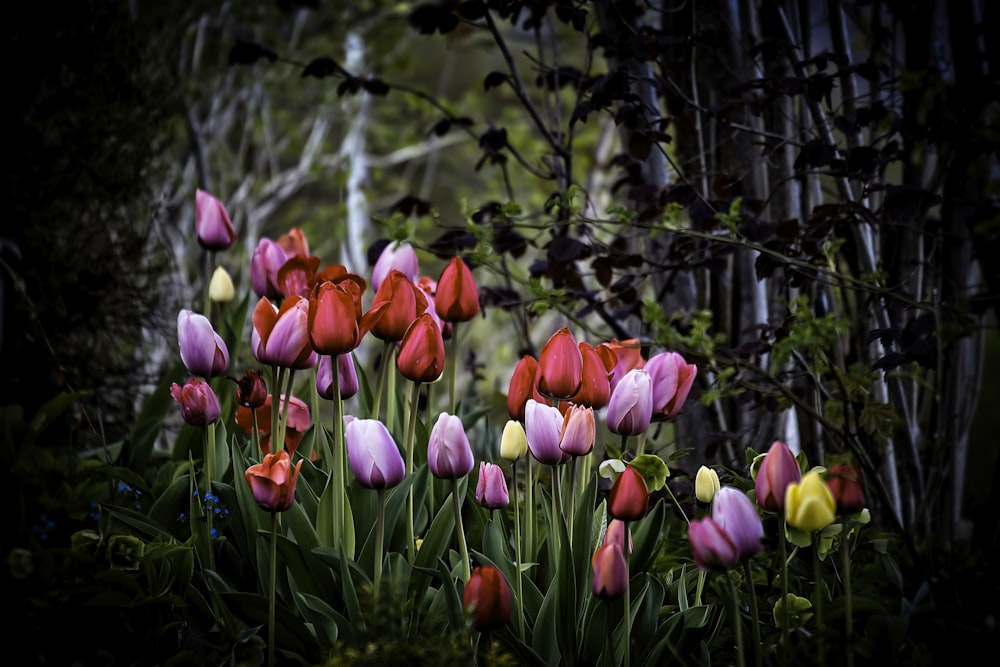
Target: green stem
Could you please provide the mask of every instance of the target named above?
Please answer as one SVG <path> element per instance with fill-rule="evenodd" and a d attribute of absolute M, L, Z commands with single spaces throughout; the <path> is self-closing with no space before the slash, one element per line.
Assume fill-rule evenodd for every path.
<path fill-rule="evenodd" d="M 563 547 L 560 540 L 561 531 L 557 530 L 558 523 L 561 519 L 561 504 L 559 479 L 560 469 L 553 464 L 551 473 L 552 501 L 552 521 L 549 535 L 553 556 L 553 570 L 557 569 L 560 558 L 560 554 Z"/>
<path fill-rule="evenodd" d="M 457 371 L 458 349 L 458 322 L 452 323 L 452 331 L 450 351 L 448 363 L 449 369 L 449 401 L 450 409 L 449 414 L 456 415 L 456 383 Z"/>
<path fill-rule="evenodd" d="M 623 434 L 621 437 L 621 455 L 623 461 L 626 457 L 627 449 L 628 435 Z"/>
<path fill-rule="evenodd" d="M 270 582 L 269 599 L 268 622 L 268 666 L 273 667 L 274 663 L 275 619 L 276 583 L 277 571 L 277 548 L 276 544 L 277 536 L 277 526 L 278 520 L 276 512 L 271 512 L 271 542 L 270 565 Z"/>
<path fill-rule="evenodd" d="M 466 541 L 462 516 L 462 501 L 465 499 L 459 495 L 460 488 L 459 479 L 453 479 L 453 489 L 452 494 L 456 525 L 456 529 L 462 560 L 464 577 L 462 582 L 468 582 L 471 576 L 471 569 L 468 549 Z"/>
<path fill-rule="evenodd" d="M 284 441 L 277 441 L 277 437 L 279 425 L 280 393 L 280 389 L 283 377 L 282 368 L 276 365 L 272 365 L 272 381 L 271 388 L 272 392 L 271 415 L 271 427 L 270 431 L 271 441 L 271 453 L 276 455 L 280 450 Z"/>
<path fill-rule="evenodd" d="M 698 575 L 698 579 L 696 589 L 695 602 L 695 606 L 701 606 L 702 602 L 702 594 L 704 589 L 704 585 L 706 580 L 706 571 L 699 569 Z"/>
<path fill-rule="evenodd" d="M 536 509 L 533 488 L 534 483 L 532 471 L 532 462 L 529 454 L 526 458 L 525 514 L 525 544 L 527 548 L 527 560 L 533 560 L 537 551 L 535 543 Z"/>
<path fill-rule="evenodd" d="M 637 456 L 644 454 L 645 442 L 646 438 L 645 437 L 645 431 L 637 436 Z"/>
<path fill-rule="evenodd" d="M 377 490 L 377 505 L 375 554 L 374 571 L 374 597 L 377 605 L 379 596 L 381 583 L 384 546 L 385 497 L 385 489 L 381 488 Z"/>
<path fill-rule="evenodd" d="M 574 528 L 575 508 L 576 484 L 576 473 L 578 458 L 574 457 L 569 463 L 569 488 L 568 501 L 569 505 L 567 514 L 568 526 L 568 534 L 571 546 L 572 545 Z"/>
<path fill-rule="evenodd" d="M 816 637 L 818 646 L 817 650 L 820 666 L 825 665 L 825 648 L 824 644 L 825 630 L 823 614 L 824 600 L 821 564 L 819 553 L 820 537 L 820 532 L 815 532 L 812 540 L 813 560 L 813 567 L 815 583 L 813 606 L 815 610 L 816 632 Z"/>
<path fill-rule="evenodd" d="M 736 646 L 737 667 L 745 667 L 745 662 L 742 631 L 742 624 L 738 609 L 738 603 L 735 583 L 732 576 L 731 570 L 727 569 L 726 574 L 731 599 L 730 614 L 730 618 L 735 636 Z"/>
<path fill-rule="evenodd" d="M 207 500 L 213 489 L 214 471 L 215 437 L 215 423 L 204 426 L 203 433 L 203 441 L 205 465 L 205 485 L 206 491 L 201 500 Z M 209 536 L 209 569 L 214 570 L 214 547 L 212 543 L 212 538 L 214 514 L 213 508 L 207 507 L 207 524 Z"/>
<path fill-rule="evenodd" d="M 517 463 L 515 460 L 512 464 L 513 471 L 512 476 L 513 480 L 512 491 L 514 510 L 515 548 L 516 553 L 515 558 L 515 566 L 518 612 L 519 638 L 523 643 L 525 640 L 525 633 L 523 603 L 522 570 L 521 541 L 521 531 L 517 487 Z"/>
<path fill-rule="evenodd" d="M 841 555 L 844 584 L 845 618 L 846 625 L 845 630 L 848 667 L 853 667 L 854 662 L 853 639 L 853 609 L 851 585 L 851 568 L 849 538 L 849 522 L 846 516 L 842 519 Z"/>
<path fill-rule="evenodd" d="M 406 475 L 408 479 L 412 475 L 414 464 L 414 445 L 416 421 L 419 410 L 418 402 L 419 398 L 420 382 L 415 382 L 412 384 L 405 446 L 406 452 Z M 416 550 L 414 519 L 414 486 L 411 484 L 407 492 L 407 532 L 408 544 L 407 551 L 408 561 L 411 567 L 415 564 Z"/>
<path fill-rule="evenodd" d="M 624 616 L 624 663 L 625 667 L 629 667 L 630 663 L 631 625 L 630 600 L 630 587 L 629 546 L 629 528 L 628 521 L 623 521 L 624 527 L 623 532 L 625 537 L 622 542 L 622 549 L 626 564 L 626 585 L 623 602 Z"/>
<path fill-rule="evenodd" d="M 283 402 L 279 427 L 280 430 L 278 442 L 280 443 L 279 449 L 284 448 L 285 440 L 285 436 L 287 428 L 287 420 L 288 416 L 294 376 L 295 372 L 294 369 L 286 369 L 287 375 L 287 381 L 286 388 L 283 394 L 285 398 Z M 278 452 L 274 448 L 274 440 L 272 437 L 272 451 Z"/>
<path fill-rule="evenodd" d="M 779 652 L 780 662 L 783 665 L 787 663 L 787 655 L 789 636 L 789 628 L 791 621 L 791 616 L 789 612 L 788 595 L 788 573 L 787 550 L 787 541 L 785 533 L 785 520 L 783 515 L 779 515 L 779 549 L 781 560 L 781 583 L 782 591 L 781 595 L 782 611 L 783 616 L 782 621 L 781 644 Z"/>
<path fill-rule="evenodd" d="M 252 440 L 252 445 L 251 460 L 255 462 L 259 462 L 261 458 L 259 439 L 260 438 L 257 412 L 257 408 L 251 408 L 252 424 L 252 432 L 251 436 Z"/>
<path fill-rule="evenodd" d="M 335 493 L 334 498 L 340 499 L 346 497 L 345 447 L 344 439 L 343 408 L 339 384 L 339 369 L 336 356 L 332 356 L 331 360 L 333 369 L 332 376 L 332 388 L 334 449 L 331 464 L 331 472 Z M 338 507 L 334 514 L 334 536 L 337 544 L 342 544 L 345 539 L 346 525 L 344 512 L 346 508 L 344 503 L 338 502 Z"/>
<path fill-rule="evenodd" d="M 377 419 L 381 419 L 380 409 L 382 396 L 388 371 L 391 361 L 392 343 L 389 341 L 383 341 L 383 347 L 380 359 L 380 365 L 375 392 L 374 391 L 372 410 L 372 418 Z"/>
<path fill-rule="evenodd" d="M 665 483 L 664 488 L 674 504 L 675 505 L 687 524 L 691 524 L 689 518 L 686 514 L 667 483 Z"/>
<path fill-rule="evenodd" d="M 755 589 L 753 582 L 753 574 L 749 560 L 744 560 L 743 563 L 744 576 L 747 583 L 748 593 L 750 600 L 752 623 L 753 646 L 754 652 L 755 667 L 762 667 L 762 655 L 759 616 L 758 602 Z"/>

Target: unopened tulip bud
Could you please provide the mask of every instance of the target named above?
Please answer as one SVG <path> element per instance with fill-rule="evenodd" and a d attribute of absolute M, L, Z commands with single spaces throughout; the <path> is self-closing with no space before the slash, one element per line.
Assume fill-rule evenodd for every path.
<path fill-rule="evenodd" d="M 704 571 L 714 571 L 726 570 L 737 564 L 739 560 L 739 550 L 724 529 L 713 518 L 708 517 L 698 520 L 692 520 L 688 527 L 688 536 L 694 562 L 698 568 Z"/>
<path fill-rule="evenodd" d="M 480 465 L 476 491 L 477 502 L 482 506 L 488 509 L 503 509 L 509 504 L 509 492 L 504 472 L 500 466 L 483 461 Z"/>
<path fill-rule="evenodd" d="M 838 512 L 842 514 L 855 514 L 862 511 L 865 506 L 865 498 L 863 489 L 861 468 L 855 463 L 841 463 L 830 467 L 827 477 L 827 484 L 836 502 Z"/>
<path fill-rule="evenodd" d="M 213 302 L 220 303 L 227 303 L 232 301 L 235 296 L 234 286 L 231 277 L 224 267 L 219 266 L 214 271 L 209 284 L 208 291 L 209 297 Z"/>
<path fill-rule="evenodd" d="M 229 248 L 235 242 L 235 229 L 222 202 L 207 192 L 197 189 L 196 194 L 195 224 L 198 243 L 205 249 L 215 251 Z"/>
<path fill-rule="evenodd" d="M 801 480 L 801 471 L 794 455 L 785 443 L 776 440 L 770 447 L 757 472 L 755 483 L 755 494 L 758 505 L 764 510 L 775 512 L 783 510 L 785 505 L 786 490 L 788 486 Z"/>
<path fill-rule="evenodd" d="M 503 575 L 494 565 L 484 565 L 473 568 L 470 578 L 466 583 L 463 592 L 463 605 L 470 613 L 473 626 L 480 631 L 500 629 L 509 621 L 512 613 L 512 597 L 510 587 Z"/>
<path fill-rule="evenodd" d="M 472 470 L 474 463 L 472 452 L 464 427 L 459 417 L 442 412 L 433 426 L 429 437 L 427 457 L 430 470 L 433 475 L 440 479 L 457 479 L 467 474 Z"/>
<path fill-rule="evenodd" d="M 835 517 L 836 503 L 830 490 L 817 470 L 812 470 L 802 477 L 801 483 L 791 483 L 786 490 L 784 508 L 786 522 L 790 525 L 803 531 L 810 532 L 821 530 L 832 523 Z"/>
<path fill-rule="evenodd" d="M 371 489 L 391 488 L 399 484 L 405 476 L 405 466 L 398 448 L 388 430 L 381 421 L 371 419 L 352 419 L 346 423 L 345 436 L 349 463 L 355 477 L 361 485 Z"/>
<path fill-rule="evenodd" d="M 739 559 L 751 557 L 761 551 L 764 534 L 762 521 L 754 504 L 742 491 L 732 487 L 722 487 L 715 495 L 712 510 L 712 517 L 726 533 L 739 552 Z"/>
<path fill-rule="evenodd" d="M 647 512 L 649 496 L 648 486 L 642 474 L 633 466 L 626 466 L 625 470 L 618 477 L 613 484 L 608 499 L 608 514 L 614 518 L 624 521 L 633 521 L 643 518 Z"/>
<path fill-rule="evenodd" d="M 454 322 L 464 322 L 472 320 L 480 311 L 478 288 L 471 271 L 467 264 L 460 257 L 454 257 L 445 267 L 438 279 L 434 299 L 435 306 L 437 313 L 443 321 Z"/>
<path fill-rule="evenodd" d="M 212 424 L 221 417 L 221 407 L 217 396 L 211 386 L 199 378 L 190 378 L 183 387 L 174 382 L 170 389 L 171 395 L 180 407 L 183 420 L 189 425 L 203 427 Z"/>
<path fill-rule="evenodd" d="M 618 544 L 609 543 L 598 547 L 592 557 L 592 565 L 593 573 L 592 588 L 594 595 L 601 599 L 610 600 L 619 598 L 626 592 L 628 584 L 628 569 L 622 546 Z"/>
<path fill-rule="evenodd" d="M 622 436 L 638 435 L 645 432 L 650 423 L 652 414 L 652 389 L 651 378 L 644 369 L 633 369 L 626 374 L 616 386 L 606 410 L 606 424 L 611 432 Z"/>
<path fill-rule="evenodd" d="M 500 448 L 500 456 L 507 461 L 515 462 L 524 457 L 528 450 L 527 439 L 524 428 L 520 422 L 510 419 L 506 424 L 502 432 Z"/>
<path fill-rule="evenodd" d="M 720 488 L 720 481 L 718 475 L 715 470 L 706 466 L 701 466 L 697 472 L 695 484 L 695 492 L 696 498 L 701 502 L 710 504 Z"/>
<path fill-rule="evenodd" d="M 539 392 L 544 396 L 560 400 L 570 398 L 578 392 L 582 383 L 583 359 L 577 342 L 572 333 L 566 327 L 553 334 L 543 347 L 539 355 L 537 384 Z"/>

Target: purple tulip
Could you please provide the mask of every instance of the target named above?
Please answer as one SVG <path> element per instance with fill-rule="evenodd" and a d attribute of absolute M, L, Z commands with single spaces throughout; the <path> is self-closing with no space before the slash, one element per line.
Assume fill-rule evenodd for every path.
<path fill-rule="evenodd" d="M 178 314 L 177 325 L 178 341 L 181 359 L 185 367 L 191 374 L 207 378 L 218 376 L 227 370 L 230 362 L 228 349 L 223 339 L 216 333 L 209 320 L 204 316 L 185 309 Z"/>
<path fill-rule="evenodd" d="M 439 479 L 456 479 L 468 474 L 472 470 L 474 463 L 472 452 L 464 427 L 459 417 L 442 412 L 432 428 L 429 438 L 427 455 L 429 468 L 432 474 Z"/>
<path fill-rule="evenodd" d="M 726 532 L 713 518 L 707 517 L 703 519 L 691 521 L 688 528 L 688 536 L 695 564 L 704 571 L 725 570 L 734 566 L 739 560 L 740 555 L 739 550 Z"/>
<path fill-rule="evenodd" d="M 355 419 L 346 422 L 345 436 L 349 463 L 358 482 L 367 488 L 376 489 L 390 488 L 399 484 L 405 476 L 405 466 L 398 448 L 390 433 L 383 423 L 374 419 Z"/>
<path fill-rule="evenodd" d="M 697 365 L 688 364 L 680 354 L 673 352 L 664 352 L 655 355 L 646 362 L 644 369 L 651 376 L 653 391 L 653 403 L 652 412 L 654 421 L 661 421 L 674 418 L 680 411 L 690 391 L 697 373 Z"/>
<path fill-rule="evenodd" d="M 279 244 L 271 239 L 261 238 L 251 260 L 251 285 L 257 297 L 265 297 L 269 299 L 280 299 L 283 295 L 277 280 L 278 273 L 289 257 Z"/>
<path fill-rule="evenodd" d="M 215 251 L 229 248 L 235 240 L 235 229 L 222 202 L 207 192 L 196 189 L 196 201 L 195 224 L 198 243 L 207 250 Z"/>
<path fill-rule="evenodd" d="M 394 269 L 400 271 L 412 282 L 416 283 L 419 276 L 418 259 L 413 246 L 405 242 L 398 243 L 390 242 L 383 249 L 374 265 L 371 277 L 372 289 L 376 291 L 384 278 Z"/>
<path fill-rule="evenodd" d="M 647 429 L 651 420 L 653 407 L 653 390 L 651 376 L 643 369 L 634 369 L 625 374 L 612 393 L 606 412 L 606 422 L 610 431 L 619 435 L 639 435 Z"/>
<path fill-rule="evenodd" d="M 171 395 L 180 407 L 183 420 L 189 425 L 203 427 L 213 423 L 221 417 L 221 407 L 217 396 L 210 385 L 199 378 L 190 378 L 183 387 L 174 382 L 170 389 Z"/>
<path fill-rule="evenodd" d="M 500 466 L 483 461 L 480 465 L 479 476 L 476 491 L 476 498 L 480 505 L 488 509 L 503 509 L 509 504 L 509 495 L 507 483 L 503 470 Z"/>
<path fill-rule="evenodd" d="M 544 464 L 557 465 L 570 458 L 560 447 L 563 417 L 558 408 L 540 403 L 530 398 L 525 405 L 525 428 L 529 450 L 536 460 Z"/>
<path fill-rule="evenodd" d="M 764 533 L 761 519 L 752 501 L 742 492 L 732 487 L 723 487 L 715 494 L 712 507 L 712 518 L 724 530 L 738 550 L 740 559 L 752 557 L 761 550 Z"/>
<path fill-rule="evenodd" d="M 319 395 L 323 398 L 329 400 L 333 400 L 333 378 L 332 374 L 334 357 L 336 358 L 340 399 L 346 400 L 358 394 L 359 386 L 353 356 L 348 353 L 337 355 L 320 355 L 317 371 L 316 388 Z"/>

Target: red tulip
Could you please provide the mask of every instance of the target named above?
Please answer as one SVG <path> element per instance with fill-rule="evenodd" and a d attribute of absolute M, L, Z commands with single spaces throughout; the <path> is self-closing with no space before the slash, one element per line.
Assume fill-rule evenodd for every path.
<path fill-rule="evenodd" d="M 460 257 L 455 257 L 446 265 L 438 279 L 434 300 L 437 313 L 443 321 L 454 322 L 463 322 L 472 320 L 480 311 L 478 288 L 471 271 L 466 263 Z"/>
<path fill-rule="evenodd" d="M 511 419 L 523 422 L 525 418 L 525 407 L 528 400 L 533 399 L 542 404 L 550 405 L 551 401 L 538 393 L 536 380 L 538 364 L 535 358 L 526 354 L 517 364 L 510 379 L 506 402 L 508 414 Z"/>
<path fill-rule="evenodd" d="M 633 521 L 643 518 L 647 511 L 649 496 L 648 487 L 641 473 L 635 467 L 627 465 L 624 470 L 613 483 L 608 499 L 608 513 L 611 517 L 625 521 Z"/>
<path fill-rule="evenodd" d="M 253 328 L 251 336 L 251 350 L 257 361 L 263 364 L 295 369 L 311 368 L 317 362 L 316 354 L 310 343 L 309 332 L 309 301 L 294 294 L 283 301 L 280 309 L 276 310 L 273 304 L 263 296 L 258 302 L 252 314 Z"/>
<path fill-rule="evenodd" d="M 310 341 L 314 350 L 321 355 L 338 355 L 348 353 L 356 348 L 360 341 L 360 331 L 356 314 L 354 296 L 351 291 L 352 282 L 346 281 L 342 285 L 329 282 L 318 283 L 313 289 L 309 297 L 308 324 Z"/>
<path fill-rule="evenodd" d="M 611 392 L 610 373 L 614 367 L 615 361 L 614 354 L 607 348 L 595 348 L 584 342 L 579 342 L 582 359 L 582 380 L 580 389 L 570 400 L 575 404 L 590 407 L 596 410 L 606 406 L 609 401 Z"/>
<path fill-rule="evenodd" d="M 196 198 L 195 224 L 198 243 L 207 250 L 215 251 L 229 248 L 235 242 L 235 229 L 222 202 L 202 189 L 196 189 Z"/>
<path fill-rule="evenodd" d="M 445 365 L 445 349 L 440 329 L 430 314 L 425 313 L 414 321 L 405 333 L 397 354 L 397 368 L 404 377 L 414 382 L 432 382 L 440 377 Z"/>
<path fill-rule="evenodd" d="M 837 510 L 839 514 L 856 514 L 865 508 L 865 499 L 863 487 L 863 478 L 861 468 L 856 462 L 835 464 L 829 468 L 826 482 L 836 502 Z"/>
<path fill-rule="evenodd" d="M 621 544 L 608 543 L 598 547 L 592 557 L 592 565 L 593 573 L 592 588 L 594 595 L 601 599 L 610 600 L 620 598 L 626 592 L 628 583 L 628 568 Z"/>
<path fill-rule="evenodd" d="M 236 394 L 238 405 L 251 409 L 255 409 L 263 406 L 269 397 L 266 385 L 260 370 L 246 370 L 243 377 L 237 379 L 231 376 L 226 376 L 237 384 Z"/>
<path fill-rule="evenodd" d="M 293 254 L 279 269 L 276 276 L 278 287 L 284 297 L 296 295 L 308 298 L 315 281 L 315 276 L 321 261 L 319 257 L 303 257 Z"/>
<path fill-rule="evenodd" d="M 551 336 L 543 347 L 539 356 L 537 385 L 540 394 L 557 400 L 569 399 L 578 392 L 582 383 L 583 363 L 582 355 L 573 334 L 566 328 L 562 328 Z"/>
<path fill-rule="evenodd" d="M 293 470 L 288 451 L 283 450 L 276 455 L 272 454 L 266 454 L 262 462 L 251 466 L 245 471 L 245 477 L 256 501 L 261 508 L 272 513 L 286 511 L 291 507 L 294 501 L 294 497 L 297 480 L 302 463 L 301 459 Z"/>
<path fill-rule="evenodd" d="M 473 626 L 479 631 L 500 629 L 509 621 L 512 611 L 512 599 L 510 587 L 503 575 L 494 565 L 484 565 L 473 568 L 470 578 L 465 585 L 463 593 L 463 605 L 470 612 Z"/>
<path fill-rule="evenodd" d="M 383 341 L 396 342 L 400 341 L 413 321 L 428 308 L 427 296 L 399 271 L 393 270 L 380 285 L 367 312 L 363 317 L 360 325 L 363 332 L 371 331 L 372 334 Z"/>
<path fill-rule="evenodd" d="M 190 378 L 183 387 L 174 382 L 171 386 L 170 391 L 172 396 L 180 407 L 183 420 L 190 425 L 202 427 L 213 423 L 220 418 L 221 410 L 217 395 L 209 384 L 199 378 Z"/>
<path fill-rule="evenodd" d="M 794 455 L 785 443 L 779 441 L 775 441 L 765 456 L 757 472 L 755 483 L 755 493 L 757 504 L 765 510 L 773 512 L 783 511 L 785 504 L 785 496 L 787 487 L 791 484 L 800 482 L 802 477 L 800 469 Z"/>

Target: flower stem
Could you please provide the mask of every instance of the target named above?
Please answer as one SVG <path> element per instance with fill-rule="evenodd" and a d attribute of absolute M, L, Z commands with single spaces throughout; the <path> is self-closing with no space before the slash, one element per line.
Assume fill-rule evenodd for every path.
<path fill-rule="evenodd" d="M 845 630 L 847 657 L 848 667 L 853 667 L 854 663 L 853 636 L 853 610 L 851 584 L 851 568 L 849 538 L 849 522 L 846 516 L 842 519 L 841 548 L 841 554 L 844 586 L 845 620 L 846 625 Z"/>
<path fill-rule="evenodd" d="M 252 445 L 251 460 L 255 462 L 259 462 L 261 457 L 259 439 L 260 438 L 259 427 L 257 412 L 257 408 L 251 408 L 252 424 Z"/>
<path fill-rule="evenodd" d="M 465 498 L 460 498 L 459 492 L 460 488 L 459 479 L 453 479 L 453 490 L 452 494 L 456 525 L 456 529 L 462 560 L 464 577 L 462 582 L 468 582 L 471 576 L 471 571 L 469 555 L 464 529 L 462 517 L 462 501 Z"/>
<path fill-rule="evenodd" d="M 738 603 L 735 583 L 734 583 L 731 570 L 727 569 L 726 574 L 731 599 L 730 614 L 730 618 L 733 628 L 736 644 L 736 654 L 738 667 L 745 667 L 745 661 L 742 632 L 742 624 L 738 609 Z"/>
<path fill-rule="evenodd" d="M 682 507 L 670 488 L 668 483 L 664 483 L 664 489 L 666 490 L 672 501 L 677 508 L 687 524 L 691 524 L 689 518 L 684 511 Z"/>
<path fill-rule="evenodd" d="M 383 347 L 380 359 L 380 364 L 376 387 L 373 397 L 373 401 L 371 415 L 373 419 L 381 419 L 380 413 L 381 401 L 385 383 L 392 354 L 392 343 L 389 341 L 383 341 Z"/>
<path fill-rule="evenodd" d="M 568 501 L 569 505 L 567 514 L 568 528 L 568 535 L 571 547 L 573 539 L 575 511 L 576 479 L 576 473 L 578 458 L 574 457 L 569 463 L 569 488 Z"/>
<path fill-rule="evenodd" d="M 276 452 L 284 447 L 285 443 L 285 435 L 287 428 L 287 420 L 288 416 L 294 376 L 295 372 L 294 369 L 287 369 L 287 382 L 284 394 L 285 399 L 282 406 L 280 425 L 280 433 L 278 434 L 279 450 L 274 450 L 275 444 L 274 438 L 272 436 L 272 449 Z M 272 402 L 272 408 L 275 406 Z"/>
<path fill-rule="evenodd" d="M 563 546 L 560 542 L 559 534 L 562 532 L 556 529 L 557 523 L 561 517 L 561 504 L 559 478 L 560 470 L 557 466 L 552 466 L 551 476 L 552 496 L 552 520 L 549 538 L 554 556 L 553 568 L 556 568 L 561 561 L 559 555 Z"/>
<path fill-rule="evenodd" d="M 452 322 L 452 331 L 450 353 L 448 362 L 449 370 L 449 401 L 450 409 L 449 414 L 456 414 L 456 384 L 458 351 L 458 329 L 457 322 Z"/>
<path fill-rule="evenodd" d="M 813 550 L 813 565 L 815 584 L 813 606 L 815 610 L 817 649 L 820 666 L 825 665 L 825 649 L 824 644 L 825 630 L 823 612 L 824 600 L 821 564 L 819 553 L 820 539 L 820 533 L 816 532 L 813 536 L 812 544 Z"/>
<path fill-rule="evenodd" d="M 519 638 L 523 643 L 525 639 L 522 576 L 521 533 L 517 487 L 517 461 L 512 462 L 513 494 L 515 542 L 515 564 L 518 611 Z"/>
<path fill-rule="evenodd" d="M 340 381 L 337 360 L 334 355 L 331 359 L 333 369 L 332 378 L 332 392 L 333 414 L 332 424 L 334 437 L 334 449 L 331 464 L 331 473 L 335 493 L 334 498 L 344 498 L 346 493 L 345 448 L 344 439 L 343 408 L 339 385 Z M 345 503 L 337 503 L 338 507 L 334 514 L 334 536 L 337 544 L 343 544 L 345 537 L 346 528 L 345 515 Z"/>
<path fill-rule="evenodd" d="M 270 582 L 269 599 L 268 622 L 268 666 L 273 667 L 274 663 L 275 619 L 276 584 L 277 570 L 277 545 L 276 547 L 278 516 L 276 512 L 271 512 L 271 542 L 270 565 Z"/>
<path fill-rule="evenodd" d="M 783 666 L 787 661 L 787 653 L 789 637 L 789 626 L 791 622 L 791 618 L 788 607 L 788 586 L 787 541 L 785 533 L 785 521 L 782 514 L 779 518 L 779 548 L 781 560 L 781 583 L 782 591 L 781 595 L 782 613 L 783 616 L 781 625 L 782 629 L 781 636 L 781 647 L 778 653 L 780 657 L 780 661 Z"/>
<path fill-rule="evenodd" d="M 406 450 L 406 475 L 408 479 L 412 475 L 414 464 L 414 444 L 416 420 L 419 411 L 418 407 L 420 383 L 416 381 L 412 384 L 405 446 Z M 416 550 L 414 520 L 414 491 L 412 483 L 407 493 L 407 532 L 408 544 L 407 551 L 408 561 L 411 567 L 415 562 Z"/>
<path fill-rule="evenodd" d="M 379 596 L 381 583 L 384 546 L 385 497 L 385 489 L 381 488 L 377 490 L 377 505 L 375 554 L 374 569 L 374 597 L 377 605 Z"/>
<path fill-rule="evenodd" d="M 205 493 L 202 498 L 205 502 L 209 500 L 213 488 L 212 484 L 214 477 L 215 431 L 215 423 L 206 425 L 203 429 L 203 440 L 205 467 Z M 210 569 L 214 570 L 214 548 L 212 541 L 214 511 L 212 507 L 208 507 L 206 514 L 209 537 L 208 564 Z"/>
<path fill-rule="evenodd" d="M 751 608 L 754 657 L 755 663 L 755 667 L 762 667 L 761 637 L 760 635 L 758 602 L 753 582 L 753 574 L 749 560 L 745 559 L 743 563 L 744 576 L 747 584 Z"/>
<path fill-rule="evenodd" d="M 282 373 L 283 369 L 276 365 L 272 365 L 272 379 L 271 426 L 270 430 L 271 442 L 271 453 L 276 454 L 282 449 L 283 441 L 277 441 L 279 422 L 280 390 L 283 377 Z"/>
<path fill-rule="evenodd" d="M 526 466 L 525 507 L 525 544 L 527 548 L 526 560 L 533 560 L 536 552 L 535 535 L 536 518 L 535 516 L 536 508 L 534 497 L 533 487 L 534 483 L 532 471 L 532 464 L 530 456 L 525 458 Z"/>
<path fill-rule="evenodd" d="M 623 521 L 624 527 L 623 533 L 625 537 L 622 542 L 622 548 L 626 566 L 626 584 L 623 601 L 624 619 L 624 663 L 625 667 L 629 667 L 630 663 L 631 625 L 630 600 L 630 583 L 631 575 L 629 564 L 629 521 Z"/>

